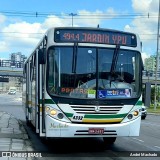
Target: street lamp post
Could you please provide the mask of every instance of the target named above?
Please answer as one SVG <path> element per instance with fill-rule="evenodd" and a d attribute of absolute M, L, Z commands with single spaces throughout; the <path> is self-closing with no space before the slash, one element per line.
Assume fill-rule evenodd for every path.
<path fill-rule="evenodd" d="M 72 28 L 73 26 L 73 16 L 76 16 L 78 14 L 71 13 L 68 15 L 72 16 Z"/>
<path fill-rule="evenodd" d="M 155 87 L 154 102 L 154 110 L 156 110 L 157 104 L 157 97 L 156 99 L 157 93 L 157 72 L 159 68 L 159 32 L 160 18 L 160 0 L 159 1 L 159 5 L 158 16 L 158 20 L 157 35 L 157 48 L 156 61 L 155 76 Z"/>

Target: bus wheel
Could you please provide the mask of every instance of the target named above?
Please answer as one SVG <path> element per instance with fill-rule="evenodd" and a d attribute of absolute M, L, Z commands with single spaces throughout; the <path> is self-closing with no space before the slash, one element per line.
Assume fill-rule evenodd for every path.
<path fill-rule="evenodd" d="M 116 141 L 116 137 L 103 137 L 104 143 L 108 145 L 111 145 Z"/>

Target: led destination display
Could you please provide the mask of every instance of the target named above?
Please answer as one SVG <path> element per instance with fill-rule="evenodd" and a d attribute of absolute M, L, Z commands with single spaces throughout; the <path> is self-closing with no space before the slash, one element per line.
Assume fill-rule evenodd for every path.
<path fill-rule="evenodd" d="M 63 42 L 84 43 L 93 43 L 104 44 L 119 45 L 135 47 L 137 46 L 137 42 L 136 37 L 133 33 L 118 32 L 111 30 L 98 30 L 80 29 L 56 29 L 55 32 L 54 38 L 55 42 Z"/>

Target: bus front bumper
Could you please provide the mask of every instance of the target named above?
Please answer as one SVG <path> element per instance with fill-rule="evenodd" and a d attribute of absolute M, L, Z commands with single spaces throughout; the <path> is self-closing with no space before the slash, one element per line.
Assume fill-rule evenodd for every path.
<path fill-rule="evenodd" d="M 129 136 L 139 136 L 140 126 L 141 118 L 140 116 L 134 120 L 130 121 L 126 123 L 112 124 L 82 124 L 68 123 L 57 120 L 47 115 L 46 118 L 45 124 L 46 128 L 46 137 L 69 137 L 110 137 Z"/>

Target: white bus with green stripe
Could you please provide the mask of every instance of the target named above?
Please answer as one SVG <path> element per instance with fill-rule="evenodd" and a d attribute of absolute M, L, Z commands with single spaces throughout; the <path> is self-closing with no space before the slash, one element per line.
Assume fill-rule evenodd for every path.
<path fill-rule="evenodd" d="M 141 108 L 140 101 L 142 81 L 142 71 L 143 67 L 141 55 L 141 43 L 139 38 L 136 34 L 114 30 L 98 28 L 66 27 L 50 28 L 28 58 L 24 67 L 23 94 L 23 104 L 26 114 L 26 119 L 28 124 L 32 124 L 35 128 L 40 137 L 54 138 L 59 137 L 65 138 L 70 137 L 103 137 L 105 142 L 112 143 L 116 140 L 116 137 L 125 136 L 139 136 L 141 117 Z"/>

